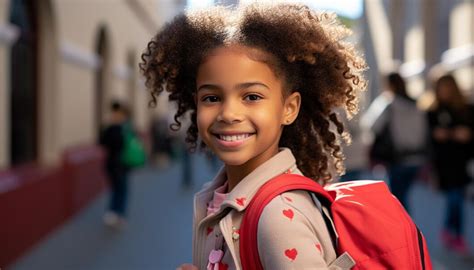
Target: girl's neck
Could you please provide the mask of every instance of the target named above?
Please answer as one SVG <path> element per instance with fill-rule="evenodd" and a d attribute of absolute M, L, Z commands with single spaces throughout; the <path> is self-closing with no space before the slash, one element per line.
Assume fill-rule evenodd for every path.
<path fill-rule="evenodd" d="M 227 192 L 230 192 L 244 177 L 250 173 L 245 171 L 240 168 L 242 166 L 231 166 L 227 165 L 226 168 L 227 181 L 228 185 L 227 188 Z"/>
<path fill-rule="evenodd" d="M 235 186 L 244 178 L 255 170 L 255 169 L 278 153 L 278 147 L 274 147 L 274 149 L 252 159 L 241 165 L 225 165 L 228 187 L 227 192 L 232 191 Z"/>

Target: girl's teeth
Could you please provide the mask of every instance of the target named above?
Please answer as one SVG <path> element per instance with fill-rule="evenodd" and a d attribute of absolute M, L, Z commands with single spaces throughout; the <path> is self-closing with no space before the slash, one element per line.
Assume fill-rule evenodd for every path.
<path fill-rule="evenodd" d="M 232 136 L 225 135 L 221 135 L 219 136 L 221 140 L 228 141 L 237 141 L 242 140 L 248 137 L 250 135 L 246 134 L 242 134 L 240 135 L 230 135 Z"/>

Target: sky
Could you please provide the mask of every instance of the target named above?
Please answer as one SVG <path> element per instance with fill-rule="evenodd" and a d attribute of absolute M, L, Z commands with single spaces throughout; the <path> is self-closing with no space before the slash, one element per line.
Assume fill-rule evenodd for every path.
<path fill-rule="evenodd" d="M 358 18 L 362 16 L 363 8 L 363 0 L 306 0 L 305 3 L 314 8 L 323 10 L 332 11 L 336 12 L 337 14 L 345 16 L 354 19 Z"/>
<path fill-rule="evenodd" d="M 301 2 L 305 3 L 315 9 L 322 10 L 331 11 L 335 12 L 340 15 L 354 19 L 358 18 L 362 16 L 363 8 L 363 0 L 302 0 L 296 2 Z M 200 8 L 208 6 L 213 4 L 215 0 L 188 0 L 188 6 L 191 8 Z M 242 0 L 239 2 L 248 3 L 254 1 L 252 0 Z"/>

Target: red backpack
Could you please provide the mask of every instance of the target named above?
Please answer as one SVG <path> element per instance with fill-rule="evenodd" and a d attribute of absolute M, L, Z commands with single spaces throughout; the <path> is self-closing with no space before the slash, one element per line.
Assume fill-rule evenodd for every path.
<path fill-rule="evenodd" d="M 398 200 L 391 194 L 386 184 L 382 181 L 357 181 L 336 183 L 323 187 L 311 179 L 296 174 L 283 174 L 269 181 L 260 188 L 245 211 L 240 229 L 240 253 L 241 263 L 244 270 L 263 269 L 258 253 L 257 240 L 257 233 L 258 221 L 265 206 L 276 196 L 290 190 L 306 190 L 316 194 L 323 205 L 328 205 L 338 237 L 336 241 L 336 253 L 340 255 L 347 252 L 357 264 L 351 269 L 416 269 L 431 270 L 432 266 L 425 240 L 422 234 Z"/>

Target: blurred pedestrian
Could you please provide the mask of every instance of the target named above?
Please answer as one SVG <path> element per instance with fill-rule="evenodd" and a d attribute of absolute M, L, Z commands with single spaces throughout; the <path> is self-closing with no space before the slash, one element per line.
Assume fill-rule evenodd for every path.
<path fill-rule="evenodd" d="M 468 246 L 464 237 L 464 199 L 466 188 L 470 181 L 467 169 L 468 161 L 472 156 L 472 152 L 474 121 L 474 110 L 472 106 L 467 103 L 452 75 L 444 75 L 437 80 L 435 84 L 435 102 L 431 108 L 428 115 L 429 119 L 430 135 L 433 147 L 433 151 L 432 161 L 437 174 L 438 186 L 445 194 L 447 206 L 446 207 L 445 220 L 441 237 L 442 241 L 445 246 L 462 254 L 468 254 Z"/>
<path fill-rule="evenodd" d="M 408 96 L 404 79 L 397 73 L 391 73 L 386 76 L 385 84 L 387 88 L 372 102 L 367 111 L 362 117 L 361 124 L 364 129 L 369 130 L 374 134 L 374 139 L 371 147 L 369 151 L 371 162 L 375 164 L 379 163 L 383 164 L 386 168 L 392 193 L 396 196 L 409 212 L 408 193 L 421 167 L 426 162 L 427 134 L 427 120 L 424 112 L 417 108 L 416 101 Z"/>
<path fill-rule="evenodd" d="M 124 147 L 124 142 L 123 129 L 128 120 L 128 111 L 120 102 L 113 102 L 111 105 L 110 124 L 101 132 L 100 143 L 106 150 L 106 157 L 105 168 L 109 181 L 111 194 L 108 209 L 103 218 L 106 225 L 119 228 L 125 225 L 125 216 L 128 193 L 128 182 L 129 168 L 122 162 L 122 154 Z"/>
<path fill-rule="evenodd" d="M 169 126 L 167 119 L 168 117 L 160 116 L 153 118 L 151 123 L 152 143 L 152 159 L 161 167 L 167 167 L 171 159 L 173 154 L 172 147 L 172 139 L 170 135 L 168 130 Z"/>
<path fill-rule="evenodd" d="M 180 122 L 183 128 L 177 130 L 175 125 L 171 125 L 173 131 L 169 133 L 172 139 L 172 147 L 175 157 L 181 165 L 181 170 L 182 174 L 181 179 L 181 183 L 183 188 L 189 189 L 193 187 L 193 158 L 190 154 L 190 151 L 187 146 L 185 142 L 187 141 L 187 134 L 186 129 L 190 126 L 191 122 L 191 115 L 189 113 L 180 118 Z"/>

